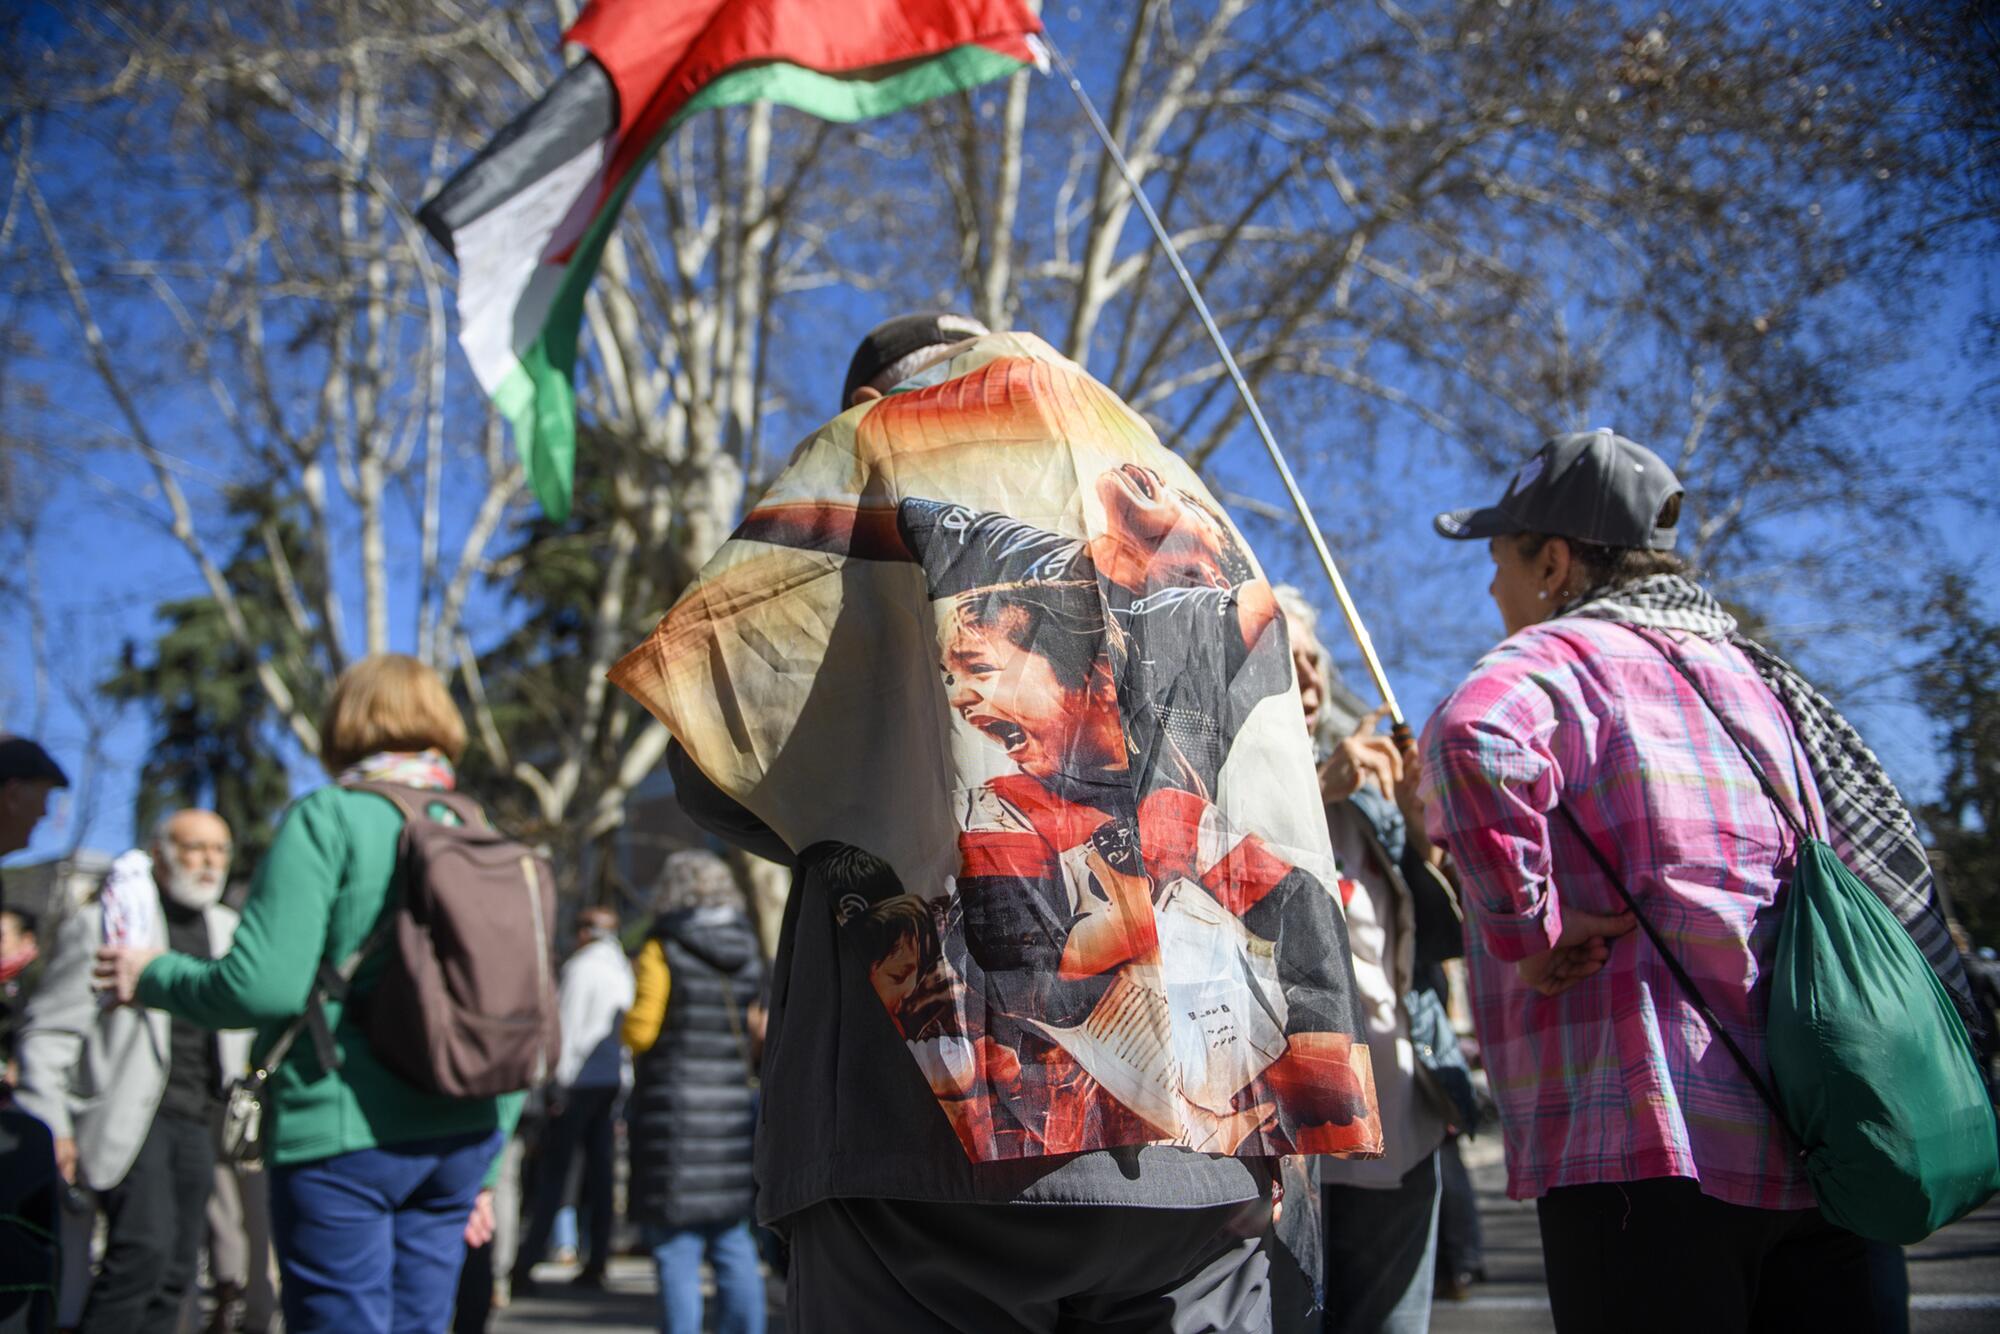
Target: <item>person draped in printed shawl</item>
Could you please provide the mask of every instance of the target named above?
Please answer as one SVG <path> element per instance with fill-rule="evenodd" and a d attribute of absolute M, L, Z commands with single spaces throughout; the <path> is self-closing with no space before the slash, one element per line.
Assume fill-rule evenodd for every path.
<path fill-rule="evenodd" d="M 613 674 L 674 734 L 667 760 L 684 810 L 722 838 L 795 867 L 776 965 L 758 1155 L 760 1213 L 793 1229 L 795 1269 L 894 1324 L 879 1284 L 862 1291 L 846 1260 L 896 1228 L 964 1236 L 920 1275 L 895 1267 L 904 1294 L 951 1281 L 1078 1233 L 1086 1208 L 1124 1211 L 1064 1260 L 1077 1281 L 1054 1303 L 1081 1314 L 1100 1282 L 1092 1257 L 1137 1265 L 1184 1296 L 1188 1319 L 1251 1329 L 1187 1296 L 1188 1256 L 1163 1228 L 1214 1238 L 1267 1229 L 1273 1156 L 1297 1152 L 1380 1153 L 1380 1128 L 1328 843 L 1280 617 L 1254 560 L 1192 472 L 1123 403 L 1032 335 L 990 334 L 947 348 L 950 316 L 891 321 L 865 340 L 843 393 L 851 408 L 812 436 L 650 637 Z M 1010 1269 L 1007 1309 L 1039 1302 L 1028 1270 Z M 1067 1209 L 957 1211 L 977 1202 L 1059 1204 Z M 884 1066 L 883 1036 L 908 1053 L 899 1070 Z"/>
<path fill-rule="evenodd" d="M 1099 480 L 1121 535 L 1133 530 L 1119 503 L 1132 495 L 1195 513 L 1198 553 L 1177 562 L 1104 562 L 1132 584 L 1099 579 L 1091 547 L 998 515 L 912 498 L 898 507 L 901 534 L 924 566 L 931 599 L 946 606 L 939 637 L 948 701 L 970 727 L 996 742 L 1018 766 L 964 797 L 958 894 L 964 905 L 966 946 L 1006 1019 L 1025 1027 L 1011 1045 L 1147 1001 L 1120 984 L 1121 966 L 1135 961 L 1185 977 L 1162 956 L 1189 945 L 1169 924 L 1196 922 L 1199 935 L 1221 925 L 1217 908 L 1237 915 L 1251 940 L 1275 942 L 1259 988 L 1170 983 L 1154 1002 L 1197 1013 L 1223 1011 L 1254 1040 L 1231 1061 L 1213 1062 L 1214 1036 L 1205 1025 L 1188 1025 L 1176 1053 L 1186 1103 L 1153 1104 L 1139 1087 L 1125 1101 L 1128 1108 L 1168 1134 L 1187 1116 L 1201 1125 L 1195 1145 L 1230 1150 L 1267 1117 L 1332 1099 L 1309 1122 L 1334 1121 L 1348 1092 L 1323 1079 L 1309 1052 L 1338 1018 L 1311 998 L 1332 991 L 1330 915 L 1312 911 L 1326 887 L 1223 817 L 1208 800 L 1245 714 L 1291 684 L 1288 648 L 1273 628 L 1275 605 L 1229 534 L 1197 498 L 1172 495 L 1156 472 L 1129 464 Z M 1234 1105 L 1259 1075 L 1278 1096 Z M 1190 886 L 1180 900 L 1160 892 L 1176 883 Z M 1093 1054 L 1085 1042 L 1075 1054 L 1088 1070 Z"/>
<path fill-rule="evenodd" d="M 763 688 L 764 657 L 732 654 L 761 625 L 784 624 L 797 654 L 806 620 L 792 606 L 824 593 L 830 555 L 849 578 L 860 563 L 921 567 L 923 615 L 936 625 L 933 683 L 908 682 L 917 701 L 942 700 L 961 719 L 936 780 L 959 853 L 911 863 L 918 840 L 899 830 L 869 841 L 820 812 L 799 811 L 800 823 L 884 859 L 899 891 L 939 902 L 937 967 L 954 975 L 957 1051 L 930 1061 L 941 1101 L 956 1102 L 970 1079 L 999 1115 L 953 1116 L 975 1160 L 1161 1141 L 1220 1151 L 1367 1150 L 1370 1083 L 1352 1040 L 1351 991 L 1323 836 L 1258 823 L 1263 801 L 1243 801 L 1265 776 L 1228 764 L 1258 707 L 1292 690 L 1288 651 L 1269 588 L 1217 508 L 1114 400 L 1023 335 L 999 335 L 949 363 L 937 391 L 899 395 L 851 425 L 843 418 L 814 439 L 617 680 L 662 716 L 704 770 L 742 763 L 745 747 L 672 698 L 694 667 L 750 721 L 787 713 L 802 726 L 813 709 Z M 790 747 L 732 783 L 782 817 Z M 895 729 L 907 701 L 876 698 L 854 714 Z M 852 596 L 842 596 L 813 681 L 825 681 Z M 1256 742 L 1307 770 L 1309 754 L 1274 735 Z M 980 1036 L 1006 1049 L 1001 1066 L 974 1059 Z M 898 759 L 942 758 L 929 712 L 931 738 Z"/>

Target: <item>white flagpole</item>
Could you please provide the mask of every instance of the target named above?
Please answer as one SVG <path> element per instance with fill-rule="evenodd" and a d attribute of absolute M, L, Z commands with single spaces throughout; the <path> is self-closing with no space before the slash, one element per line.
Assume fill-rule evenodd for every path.
<path fill-rule="evenodd" d="M 1314 547 L 1369 672 L 1389 712 L 1396 737 L 1402 741 L 1410 731 L 1370 637 L 1312 513 L 1254 395 L 1192 277 L 1137 179 L 1071 66 L 1045 31 L 1039 37 L 1123 178 L 1217 350 L 1234 385 L 1244 403 Z"/>

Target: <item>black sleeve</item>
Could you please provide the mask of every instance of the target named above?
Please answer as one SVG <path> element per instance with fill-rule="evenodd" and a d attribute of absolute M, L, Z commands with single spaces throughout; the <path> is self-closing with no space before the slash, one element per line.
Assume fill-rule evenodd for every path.
<path fill-rule="evenodd" d="M 1018 876 L 966 876 L 958 881 L 967 950 L 987 973 L 1054 973 L 1058 966 L 1071 924 L 1057 907 L 1049 883 Z"/>
<path fill-rule="evenodd" d="M 1120 616 L 1138 662 L 1129 676 L 1148 724 L 1164 728 L 1207 785 L 1212 785 L 1241 728 L 1259 702 L 1290 687 L 1292 667 L 1281 618 L 1274 618 L 1254 645 L 1244 645 L 1238 621 L 1238 589 L 1187 586 L 1160 590 L 1134 602 Z"/>
<path fill-rule="evenodd" d="M 714 785 L 686 753 L 677 739 L 669 743 L 666 763 L 675 785 L 676 798 L 686 815 L 698 826 L 727 843 L 769 861 L 790 867 L 796 862 L 794 852 L 758 818 Z"/>
<path fill-rule="evenodd" d="M 1294 867 L 1277 886 L 1241 917 L 1248 930 L 1273 942 L 1279 981 L 1288 1002 L 1287 1035 L 1303 1032 L 1364 1033 L 1344 916 L 1315 877 Z"/>
<path fill-rule="evenodd" d="M 924 569 L 929 596 L 935 601 L 977 587 L 1028 580 L 1061 580 L 1093 577 L 1082 542 L 1041 529 L 1001 513 L 977 511 L 963 505 L 912 497 L 898 504 L 898 524 L 905 543 Z"/>

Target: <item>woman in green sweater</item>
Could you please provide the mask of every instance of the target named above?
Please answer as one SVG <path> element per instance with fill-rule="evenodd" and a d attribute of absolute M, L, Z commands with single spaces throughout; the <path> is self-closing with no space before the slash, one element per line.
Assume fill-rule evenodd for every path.
<path fill-rule="evenodd" d="M 492 1231 L 488 1175 L 518 1114 L 522 1095 L 457 1099 L 418 1089 L 384 1067 L 340 999 L 322 1002 L 339 1061 L 329 1070 L 309 1042 L 297 1042 L 270 1079 L 267 1139 L 273 1237 L 282 1264 L 285 1324 L 290 1331 L 435 1331 L 448 1321 L 465 1244 L 482 1244 Z M 441 680 L 424 664 L 403 655 L 372 655 L 341 674 L 322 726 L 322 759 L 337 782 L 302 798 L 288 811 L 254 880 L 232 948 L 218 960 L 127 948 L 100 952 L 99 979 L 122 1003 L 137 1001 L 218 1029 L 256 1026 L 260 1055 L 306 1007 L 322 960 L 337 965 L 369 939 L 389 909 L 403 817 L 389 799 L 343 785 L 368 780 L 449 790 L 466 738 L 464 722 Z M 384 966 L 380 949 L 362 961 L 352 991 L 365 997 Z"/>

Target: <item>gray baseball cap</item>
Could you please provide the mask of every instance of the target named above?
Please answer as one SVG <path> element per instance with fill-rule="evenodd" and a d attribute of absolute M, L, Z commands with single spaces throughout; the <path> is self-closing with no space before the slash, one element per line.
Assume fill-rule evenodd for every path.
<path fill-rule="evenodd" d="M 1685 492 L 1675 475 L 1654 452 L 1607 429 L 1553 436 L 1518 470 L 1498 504 L 1439 513 L 1433 523 L 1441 537 L 1466 540 L 1525 533 L 1547 534 L 1623 549 L 1672 550 L 1677 538 L 1678 507 L 1666 514 L 1667 503 Z"/>

